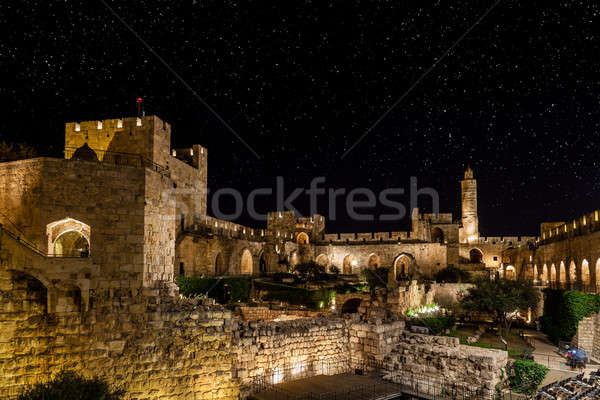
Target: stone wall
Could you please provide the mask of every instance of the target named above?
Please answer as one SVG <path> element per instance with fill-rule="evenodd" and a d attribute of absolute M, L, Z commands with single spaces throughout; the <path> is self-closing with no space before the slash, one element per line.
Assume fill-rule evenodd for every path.
<path fill-rule="evenodd" d="M 0 398 L 13 398 L 27 385 L 48 380 L 62 369 L 76 370 L 86 376 L 97 376 L 127 391 L 126 399 L 238 399 L 238 388 L 231 375 L 231 313 L 218 306 L 203 306 L 188 302 L 173 302 L 173 297 L 162 297 L 156 289 L 115 289 L 119 294 L 119 301 L 108 302 L 85 314 L 66 308 L 55 314 L 45 314 L 44 286 L 25 276 L 9 276 L 5 272 L 0 274 L 0 370 Z"/>
<path fill-rule="evenodd" d="M 443 382 L 438 388 L 440 392 L 449 388 L 450 384 L 462 386 L 471 390 L 482 389 L 491 398 L 497 384 L 501 382 L 502 372 L 507 363 L 507 352 L 480 348 L 459 344 L 458 338 L 423 335 L 405 332 L 402 338 L 385 358 L 383 365 L 387 372 L 385 379 L 400 383 L 407 383 L 407 375 L 419 379 L 424 383 L 427 379 Z"/>
<path fill-rule="evenodd" d="M 600 360 L 600 313 L 597 313 L 589 317 L 583 318 L 579 323 L 577 332 L 571 342 L 574 346 L 585 349 L 589 357 Z"/>
<path fill-rule="evenodd" d="M 238 326 L 233 329 L 234 334 L 232 347 L 234 376 L 238 378 L 242 391 L 248 391 L 257 377 L 263 377 L 272 383 L 278 383 L 299 377 L 326 373 L 331 374 L 346 371 L 349 354 L 347 330 L 345 322 L 340 319 L 312 318 L 278 322 L 239 322 Z"/>
<path fill-rule="evenodd" d="M 349 335 L 349 342 L 351 359 L 352 368 L 367 369 L 374 367 L 375 363 L 381 363 L 384 359 L 398 343 L 401 339 L 405 326 L 404 321 L 398 321 L 386 324 L 352 323 L 348 327 Z"/>

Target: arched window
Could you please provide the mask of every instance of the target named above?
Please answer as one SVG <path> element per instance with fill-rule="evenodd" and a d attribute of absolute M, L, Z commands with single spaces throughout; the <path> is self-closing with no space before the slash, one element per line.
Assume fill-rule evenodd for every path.
<path fill-rule="evenodd" d="M 321 266 L 326 267 L 327 267 L 329 263 L 327 255 L 323 254 L 320 254 L 316 259 L 316 263 Z"/>
<path fill-rule="evenodd" d="M 75 231 L 68 231 L 61 234 L 54 243 L 53 254 L 58 257 L 89 257 L 89 243 L 82 233 Z"/>
<path fill-rule="evenodd" d="M 574 261 L 571 261 L 569 265 L 569 272 L 568 276 L 569 280 L 570 283 L 574 283 L 577 282 L 577 271 L 576 265 Z"/>
<path fill-rule="evenodd" d="M 65 219 L 53 222 L 47 225 L 46 230 L 48 238 L 48 254 L 52 256 L 63 257 L 86 257 L 90 255 L 90 244 L 91 230 L 90 226 L 80 221 L 70 218 Z"/>
<path fill-rule="evenodd" d="M 516 272 L 514 266 L 510 265 L 505 267 L 505 278 L 513 280 L 516 279 Z"/>
<path fill-rule="evenodd" d="M 297 242 L 297 244 L 309 244 L 309 239 L 308 235 L 304 232 L 300 232 L 302 233 L 299 233 L 296 240 Z"/>
<path fill-rule="evenodd" d="M 444 242 L 444 234 L 442 230 L 438 227 L 436 227 L 431 230 L 431 241 L 434 243 L 438 243 L 443 244 Z"/>
<path fill-rule="evenodd" d="M 368 262 L 368 268 L 372 270 L 374 270 L 380 267 L 380 260 L 379 256 L 375 254 L 371 254 L 369 257 Z"/>
<path fill-rule="evenodd" d="M 394 278 L 397 280 L 401 280 L 408 279 L 414 271 L 413 272 L 413 267 L 415 263 L 414 256 L 407 254 L 401 254 L 396 258 L 394 262 L 393 267 Z"/>
<path fill-rule="evenodd" d="M 346 255 L 343 261 L 343 274 L 348 275 L 353 274 L 354 270 L 357 265 L 358 264 L 356 259 L 353 255 L 349 254 L 350 255 Z"/>
<path fill-rule="evenodd" d="M 470 263 L 475 263 L 479 264 L 483 262 L 483 256 L 482 252 L 478 249 L 476 248 L 474 248 L 469 251 L 469 255 Z"/>

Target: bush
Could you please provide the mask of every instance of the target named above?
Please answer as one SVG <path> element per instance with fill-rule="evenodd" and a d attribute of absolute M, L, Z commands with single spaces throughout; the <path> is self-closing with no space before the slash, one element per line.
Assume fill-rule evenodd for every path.
<path fill-rule="evenodd" d="M 552 289 L 545 289 L 544 313 L 541 319 L 542 325 L 542 329 L 548 336 L 552 342 L 557 343 L 562 340 L 565 341 L 570 341 L 577 332 L 579 322 L 584 318 L 600 311 L 600 295 L 588 294 L 576 291 L 567 291 Z"/>
<path fill-rule="evenodd" d="M 320 280 L 325 274 L 325 267 L 316 263 L 317 262 L 310 262 L 297 264 L 294 268 L 294 272 L 298 274 L 302 280 L 307 281 L 311 281 Z"/>
<path fill-rule="evenodd" d="M 429 328 L 432 333 L 438 334 L 442 333 L 447 329 L 451 329 L 456 322 L 454 316 L 450 315 L 443 315 L 441 316 L 437 316 L 417 318 L 410 320 L 412 324 L 422 326 Z"/>
<path fill-rule="evenodd" d="M 513 363 L 509 379 L 511 388 L 516 392 L 530 395 L 535 393 L 538 387 L 544 379 L 549 369 L 545 365 L 538 364 L 530 360 L 517 360 Z"/>
<path fill-rule="evenodd" d="M 17 397 L 17 400 L 118 400 L 122 398 L 125 393 L 121 390 L 111 391 L 110 387 L 104 382 L 97 378 L 88 379 L 72 371 L 64 371 L 59 373 L 50 381 L 46 383 L 38 383 Z"/>
<path fill-rule="evenodd" d="M 458 283 L 471 282 L 471 274 L 468 272 L 452 266 L 449 266 L 443 269 L 442 269 L 436 273 L 435 278 L 436 282 Z"/>
<path fill-rule="evenodd" d="M 203 296 L 208 293 L 208 297 L 214 298 L 220 303 L 235 302 L 239 301 L 246 302 L 249 298 L 251 286 L 251 282 L 250 278 L 209 278 L 187 277 L 178 277 L 178 283 L 181 294 L 187 297 Z M 231 294 L 230 299 L 227 299 L 226 286 L 230 288 Z"/>
<path fill-rule="evenodd" d="M 325 288 L 317 290 L 309 290 L 288 285 L 259 281 L 255 281 L 255 288 L 265 292 L 263 300 L 275 300 L 284 302 L 295 305 L 302 305 L 308 308 L 315 309 L 322 309 L 329 306 L 335 297 L 335 290 Z"/>
<path fill-rule="evenodd" d="M 369 293 L 370 288 L 368 284 L 364 284 L 352 285 L 345 283 L 340 285 L 336 285 L 334 289 L 336 293 L 343 294 L 357 293 L 358 292 L 365 293 Z"/>
<path fill-rule="evenodd" d="M 363 269 L 361 272 L 363 279 L 367 281 L 372 292 L 378 287 L 386 287 L 387 285 L 388 276 L 389 268 L 382 267 L 374 270 L 368 269 Z"/>

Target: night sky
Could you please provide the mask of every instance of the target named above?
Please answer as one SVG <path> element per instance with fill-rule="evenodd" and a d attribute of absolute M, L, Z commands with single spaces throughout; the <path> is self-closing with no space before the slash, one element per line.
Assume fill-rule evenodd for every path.
<path fill-rule="evenodd" d="M 209 148 L 209 188 L 232 187 L 246 193 L 257 187 L 273 187 L 276 175 L 285 177 L 286 187 L 307 187 L 312 177 L 326 176 L 328 187 L 408 188 L 410 175 L 441 193 L 441 210 L 459 215 L 459 181 L 466 166 L 471 164 L 478 179 L 480 228 L 483 235 L 537 234 L 540 221 L 570 219 L 597 207 L 600 188 L 599 154 L 600 94 L 600 4 L 593 1 L 501 1 L 344 160 L 342 154 L 492 5 L 493 1 L 258 1 L 241 2 L 224 0 L 106 1 L 198 95 L 206 101 L 256 151 L 258 159 L 99 1 L 5 1 L 0 4 L 0 22 L 4 29 L 0 43 L 1 99 L 0 140 L 26 141 L 44 155 L 62 156 L 65 122 L 135 115 L 135 96 L 143 96 L 147 114 L 155 114 L 173 124 L 173 147 L 201 144 Z M 358 224 L 339 214 L 337 221 L 328 223 L 328 231 L 366 231 L 408 228 L 407 219 L 395 224 Z M 243 217 L 238 222 L 262 226 Z M 307 202 L 296 203 L 302 212 Z"/>

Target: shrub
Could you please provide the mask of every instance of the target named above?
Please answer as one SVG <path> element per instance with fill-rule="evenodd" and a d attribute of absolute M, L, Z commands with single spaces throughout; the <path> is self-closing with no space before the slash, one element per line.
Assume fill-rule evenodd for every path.
<path fill-rule="evenodd" d="M 265 292 L 263 299 L 268 300 L 275 300 L 284 302 L 295 305 L 302 305 L 308 308 L 315 309 L 321 309 L 329 306 L 336 295 L 334 290 L 325 288 L 316 290 L 309 290 L 302 288 L 282 284 L 259 281 L 255 281 L 255 288 Z"/>
<path fill-rule="evenodd" d="M 188 277 L 179 277 L 178 282 L 180 293 L 187 297 L 201 296 L 206 294 L 210 297 L 215 299 L 221 303 L 225 303 L 229 301 L 234 302 L 240 301 L 245 302 L 249 299 L 251 284 L 250 278 L 210 278 Z M 231 289 L 231 298 L 226 300 L 226 285 Z"/>
<path fill-rule="evenodd" d="M 544 379 L 549 369 L 545 365 L 538 364 L 530 360 L 517 360 L 513 363 L 509 379 L 511 388 L 516 392 L 530 395 L 535 393 L 538 387 Z"/>
<path fill-rule="evenodd" d="M 442 269 L 436 273 L 435 278 L 437 282 L 459 283 L 470 282 L 471 280 L 471 274 L 468 272 L 452 266 L 449 266 L 443 269 Z"/>
<path fill-rule="evenodd" d="M 579 322 L 584 318 L 600 311 L 600 295 L 588 294 L 576 291 L 567 291 L 552 289 L 545 289 L 544 313 L 541 319 L 543 331 L 547 334 L 550 340 L 557 344 L 560 340 L 570 341 L 577 332 Z"/>
<path fill-rule="evenodd" d="M 439 316 L 436 316 L 417 318 L 411 320 L 411 323 L 416 325 L 428 327 L 433 333 L 438 334 L 442 333 L 447 329 L 452 328 L 456 322 L 454 316 L 450 315 L 443 315 Z"/>
<path fill-rule="evenodd" d="M 298 278 L 297 275 L 289 273 L 279 272 L 272 274 L 273 281 L 281 283 L 284 279 L 293 279 L 295 282 Z"/>
<path fill-rule="evenodd" d="M 308 281 L 320 280 L 325 274 L 325 267 L 316 263 L 317 262 L 310 262 L 297 264 L 294 268 L 294 272 L 296 272 L 303 280 Z"/>
<path fill-rule="evenodd" d="M 59 373 L 50 381 L 46 383 L 38 383 L 17 397 L 17 400 L 114 400 L 118 400 L 122 398 L 124 394 L 123 390 L 111 391 L 108 384 L 97 378 L 88 379 L 72 371 L 64 371 Z"/>
<path fill-rule="evenodd" d="M 347 283 L 345 283 L 340 285 L 336 285 L 334 289 L 336 293 L 343 294 L 347 294 L 360 292 L 365 293 L 369 293 L 369 285 L 365 284 L 351 285 Z"/>
<path fill-rule="evenodd" d="M 366 280 L 372 292 L 377 287 L 387 287 L 388 273 L 390 269 L 383 267 L 373 270 L 369 269 L 365 269 L 360 272 L 363 277 L 365 281 Z"/>

